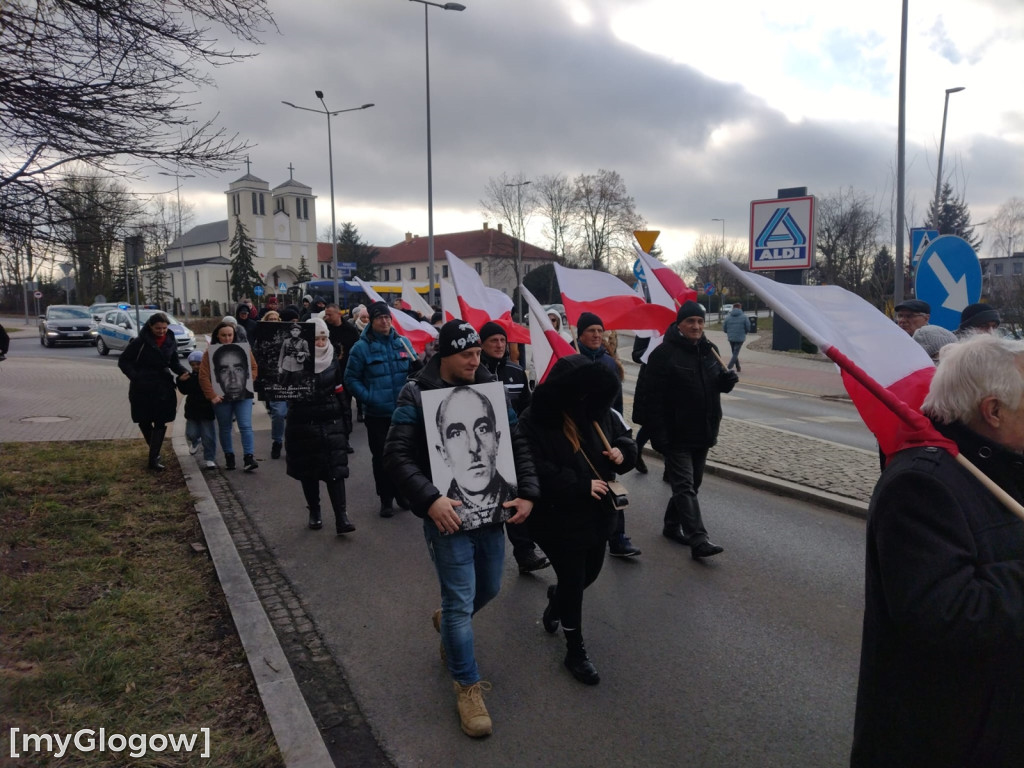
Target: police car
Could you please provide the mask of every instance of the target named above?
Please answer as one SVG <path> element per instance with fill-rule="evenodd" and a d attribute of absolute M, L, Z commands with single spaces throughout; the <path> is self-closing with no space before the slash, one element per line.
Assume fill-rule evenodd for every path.
<path fill-rule="evenodd" d="M 105 312 L 98 324 L 98 336 L 96 347 L 99 354 L 105 356 L 111 351 L 121 351 L 138 335 L 138 328 L 134 307 L 122 306 Z M 169 320 L 169 332 L 174 334 L 177 342 L 177 351 L 180 356 L 185 357 L 195 349 L 195 334 L 182 323 L 169 314 L 164 313 Z M 143 326 L 150 317 L 161 311 L 153 309 L 140 309 L 138 313 L 139 321 Z"/>

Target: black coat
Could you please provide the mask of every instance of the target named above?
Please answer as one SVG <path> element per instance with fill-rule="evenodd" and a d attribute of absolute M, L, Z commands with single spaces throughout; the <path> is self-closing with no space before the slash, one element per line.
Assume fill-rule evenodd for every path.
<path fill-rule="evenodd" d="M 663 343 L 650 354 L 644 375 L 638 382 L 634 398 L 643 401 L 643 424 L 650 431 L 652 445 L 661 453 L 677 450 L 697 450 L 710 448 L 716 444 L 722 415 L 720 395 L 732 390 L 739 377 L 726 370 L 716 357 L 717 347 L 704 336 L 695 344 L 682 336 L 675 324 L 667 329 Z"/>
<path fill-rule="evenodd" d="M 290 401 L 285 428 L 285 442 L 287 474 L 296 479 L 334 480 L 349 477 L 347 446 L 348 440 L 340 402 L 335 390 L 342 382 L 342 375 L 337 361 L 332 361 L 331 365 L 321 373 L 315 374 L 313 393 L 305 399 Z"/>
<path fill-rule="evenodd" d="M 211 421 L 215 419 L 215 415 L 212 404 L 206 397 L 202 390 L 199 377 L 198 371 L 194 371 L 186 380 L 178 379 L 176 389 L 186 396 L 184 410 L 185 419 L 200 421 Z"/>
<path fill-rule="evenodd" d="M 492 358 L 486 355 L 481 354 L 481 366 L 486 368 L 489 372 L 503 384 L 509 396 L 511 404 L 517 415 L 521 416 L 530 403 L 532 393 L 530 388 L 528 376 L 521 366 L 510 360 L 507 348 L 505 354 L 501 359 Z"/>
<path fill-rule="evenodd" d="M 422 370 L 413 375 L 400 392 L 384 450 L 384 469 L 409 502 L 412 512 L 421 518 L 426 517 L 429 507 L 444 494 L 433 484 L 423 414 L 421 395 L 422 390 L 450 387 L 440 376 L 440 356 L 434 355 Z M 540 493 L 536 472 L 527 441 L 520 428 L 516 414 L 509 404 L 506 390 L 506 401 L 517 480 L 517 497 L 536 502 Z M 482 365 L 476 369 L 476 384 L 495 381 Z"/>
<path fill-rule="evenodd" d="M 174 379 L 168 369 L 179 375 L 187 371 L 178 358 L 176 338 L 169 330 L 163 344 L 158 347 L 149 326 L 143 326 L 138 336 L 129 343 L 118 359 L 118 367 L 130 381 L 129 394 L 132 422 L 166 424 L 174 421 L 177 407 L 177 397 Z"/>
<path fill-rule="evenodd" d="M 334 349 L 335 357 L 339 359 L 342 376 L 345 372 L 351 350 L 361 337 L 361 333 L 351 321 L 343 319 L 340 325 L 336 326 L 326 323 L 330 341 Z"/>
<path fill-rule="evenodd" d="M 540 481 L 541 496 L 527 521 L 531 536 L 543 547 L 547 541 L 586 549 L 607 539 L 616 525 L 617 515 L 608 496 L 599 501 L 591 497 L 591 481 L 597 479 L 587 458 L 604 480 L 614 480 L 617 472 L 627 472 L 636 465 L 637 447 L 620 415 L 611 409 L 611 405 L 620 389 L 617 376 L 605 367 L 595 365 L 581 354 L 560 359 L 543 383 L 536 388 L 532 404 L 523 415 L 523 424 Z M 610 444 L 623 452 L 625 462 L 616 466 L 601 453 L 606 449 L 592 424 L 596 420 Z M 579 432 L 582 452 L 577 452 L 563 431 L 563 412 L 570 412 Z"/>
<path fill-rule="evenodd" d="M 866 560 L 866 591 L 861 660 L 851 767 L 856 768 L 952 768 L 956 767 L 1015 768 L 1024 765 L 1024 561 L 1024 522 L 1005 507 L 944 450 L 930 447 L 904 450 L 892 456 L 875 490 L 869 512 Z M 1018 501 L 1024 500 L 1024 457 L 988 443 L 966 428 L 940 428 L 956 441 L 963 455 Z"/>

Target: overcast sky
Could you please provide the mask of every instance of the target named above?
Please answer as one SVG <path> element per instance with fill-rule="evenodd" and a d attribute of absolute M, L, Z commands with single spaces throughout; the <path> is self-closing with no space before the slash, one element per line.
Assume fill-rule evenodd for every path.
<path fill-rule="evenodd" d="M 698 235 L 721 235 L 721 217 L 728 238 L 746 242 L 750 200 L 775 197 L 777 188 L 806 185 L 812 194 L 824 195 L 849 186 L 872 195 L 887 217 L 894 204 L 897 135 L 900 4 L 894 0 L 798 0 L 702 2 L 670 0 L 466 0 L 463 13 L 429 8 L 435 234 L 477 228 L 484 222 L 480 201 L 489 176 L 593 173 L 602 168 L 619 172 L 670 262 L 682 259 Z M 318 108 L 313 90 L 321 89 L 331 110 L 374 102 L 376 107 L 332 119 L 337 220 L 354 222 L 366 242 L 393 245 L 407 232 L 427 235 L 426 130 L 423 4 L 406 0 L 269 0 L 280 31 L 267 31 L 257 58 L 216 71 L 218 89 L 202 93 L 198 117 L 219 112 L 219 123 L 254 144 L 251 171 L 274 186 L 288 179 L 288 167 L 317 194 L 317 225 L 322 232 L 331 225 L 326 118 L 282 106 L 281 100 Z M 968 201 L 975 222 L 985 221 L 1011 196 L 1024 196 L 1024 3 L 1019 0 L 911 0 L 908 45 L 907 128 L 907 217 L 919 224 L 933 194 L 945 88 L 967 87 L 950 97 L 943 169 Z M 195 224 L 224 219 L 226 186 L 246 171 L 184 180 L 181 196 L 195 206 Z M 161 189 L 163 180 L 155 176 L 149 189 Z"/>

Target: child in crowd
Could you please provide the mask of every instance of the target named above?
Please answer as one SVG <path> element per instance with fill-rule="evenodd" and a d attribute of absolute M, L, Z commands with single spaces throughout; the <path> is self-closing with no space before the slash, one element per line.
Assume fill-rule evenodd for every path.
<path fill-rule="evenodd" d="M 186 436 L 191 454 L 195 455 L 202 444 L 204 462 L 200 465 L 206 469 L 215 469 L 216 442 L 215 417 L 212 405 L 202 391 L 198 375 L 203 355 L 203 351 L 195 350 L 187 357 L 193 375 L 185 380 L 178 379 L 177 388 L 185 396 Z"/>

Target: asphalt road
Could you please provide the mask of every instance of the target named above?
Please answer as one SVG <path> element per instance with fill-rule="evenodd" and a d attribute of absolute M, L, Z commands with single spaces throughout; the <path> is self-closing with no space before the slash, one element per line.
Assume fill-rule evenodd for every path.
<path fill-rule="evenodd" d="M 483 676 L 495 686 L 486 699 L 495 723 L 494 736 L 480 743 L 466 738 L 459 729 L 450 680 L 438 657 L 438 638 L 429 621 L 440 597 L 419 521 L 408 512 L 386 521 L 376 514 L 364 432 L 357 426 L 348 491 L 356 533 L 340 539 L 331 535 L 331 517 L 325 508 L 325 530 L 308 532 L 299 484 L 285 475 L 284 461 L 268 461 L 269 435 L 257 432 L 258 474 L 229 473 L 231 483 L 345 673 L 365 716 L 397 765 L 586 766 L 662 765 L 727 766 L 839 766 L 848 763 L 861 623 L 864 525 L 860 520 L 709 477 L 701 495 L 711 537 L 727 551 L 704 564 L 691 561 L 688 550 L 660 537 L 661 514 L 668 494 L 656 459 L 648 476 L 626 475 L 632 499 L 627 530 L 645 553 L 634 561 L 608 559 L 601 577 L 586 595 L 584 633 L 603 680 L 595 689 L 580 685 L 562 668 L 563 640 L 546 634 L 539 621 L 552 571 L 519 577 L 509 556 L 503 592 L 476 617 L 477 653 Z"/>

